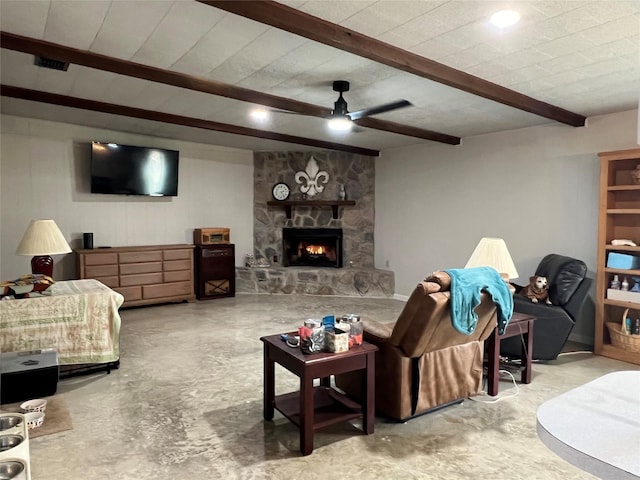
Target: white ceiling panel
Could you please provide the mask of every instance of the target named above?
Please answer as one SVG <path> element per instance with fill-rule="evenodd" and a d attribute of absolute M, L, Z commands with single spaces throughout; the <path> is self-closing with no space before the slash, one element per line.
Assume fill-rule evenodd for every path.
<path fill-rule="evenodd" d="M 120 0 L 111 2 L 108 12 L 100 29 L 90 48 L 91 51 L 105 55 L 130 60 L 155 30 L 159 24 L 172 7 L 172 2 L 168 1 Z M 92 8 L 93 1 L 73 1 L 74 4 L 80 3 L 86 8 Z"/>
<path fill-rule="evenodd" d="M 179 1 L 174 3 L 146 41 L 131 59 L 132 61 L 161 68 L 169 68 L 183 56 L 208 32 L 224 17 L 225 13 L 221 11 L 196 2 Z"/>
<path fill-rule="evenodd" d="M 147 81 L 120 75 L 114 75 L 109 81 L 106 76 L 101 82 L 108 82 L 103 94 L 103 101 L 127 106 L 131 105 L 142 92 L 150 86 L 152 82 Z M 102 72 L 107 75 L 111 75 L 107 72 Z"/>
<path fill-rule="evenodd" d="M 300 37 L 279 30 L 271 29 L 263 33 L 237 53 L 210 72 L 209 77 L 230 84 L 242 83 L 252 89 L 250 77 L 255 76 L 262 79 L 263 72 L 271 63 L 296 51 L 306 41 Z M 278 77 L 286 79 L 286 73 L 282 72 Z M 281 72 L 280 68 L 272 71 Z"/>
<path fill-rule="evenodd" d="M 0 0 L 0 22 L 3 31 L 221 83 L 275 95 L 331 109 L 338 96 L 332 89 L 332 80 L 351 81 L 351 89 L 343 95 L 351 112 L 406 98 L 414 104 L 410 107 L 377 115 L 377 119 L 462 137 L 549 123 L 553 120 L 513 108 L 270 26 L 191 0 L 32 0 L 26 1 Z M 491 14 L 506 5 L 502 0 L 349 1 L 291 0 L 282 3 L 312 15 L 553 105 L 587 116 L 637 108 L 640 79 L 640 0 L 534 0 L 509 2 L 521 12 L 521 22 L 510 29 L 498 30 L 487 22 Z M 173 114 L 373 149 L 383 149 L 429 141 L 369 128 L 339 138 L 327 132 L 324 119 L 274 112 L 271 121 L 260 126 L 248 118 L 256 97 L 247 102 L 72 64 L 66 73 L 35 67 L 33 55 L 1 48 L 1 84 Z M 2 112 L 157 135 L 260 150 L 292 148 L 286 143 L 82 110 L 2 97 Z"/>
<path fill-rule="evenodd" d="M 169 99 L 178 94 L 180 90 L 168 85 L 151 82 L 150 81 L 146 88 L 143 89 L 131 104 L 130 106 L 150 110 L 156 110 Z"/>
<path fill-rule="evenodd" d="M 34 65 L 33 56 L 19 52 L 3 50 L 0 59 L 0 67 L 2 83 L 9 85 L 19 85 L 25 88 L 32 89 L 36 88 L 37 80 L 38 67 Z"/>
<path fill-rule="evenodd" d="M 182 72 L 205 76 L 229 58 L 237 53 L 263 33 L 268 30 L 267 26 L 234 15 L 226 14 L 212 28 L 196 45 L 175 64 L 174 68 Z"/>
<path fill-rule="evenodd" d="M 333 23 L 343 24 L 348 19 L 376 3 L 375 1 L 355 0 L 311 0 L 313 1 L 296 2 L 294 8 L 314 16 L 316 16 Z M 284 1 L 285 4 L 292 3 Z"/>
<path fill-rule="evenodd" d="M 105 93 L 111 83 L 117 75 L 109 72 L 105 72 L 97 70 L 73 65 L 71 67 L 76 76 L 71 89 L 69 95 L 82 98 L 97 99 L 103 102 L 106 96 Z"/>
<path fill-rule="evenodd" d="M 47 20 L 47 16 L 50 8 L 50 1 L 41 0 L 25 1 L 21 0 L 2 0 L 1 5 L 0 25 L 3 31 L 9 31 L 21 35 L 39 39 L 43 37 Z"/>
<path fill-rule="evenodd" d="M 440 35 L 450 30 L 450 27 L 429 18 L 429 13 L 415 18 L 388 31 L 377 37 L 377 39 L 403 49 L 411 50 L 412 48 Z"/>
<path fill-rule="evenodd" d="M 368 7 L 355 13 L 341 22 L 342 27 L 343 26 L 359 32 L 366 31 L 368 36 L 377 38 L 384 33 L 394 29 L 397 25 L 401 25 L 432 10 L 444 2 L 405 1 L 387 2 L 378 1 L 372 4 Z"/>
<path fill-rule="evenodd" d="M 637 33 L 640 29 L 640 13 L 634 13 L 636 14 L 614 20 L 604 24 L 600 24 L 582 32 L 594 43 L 599 44 L 611 42 L 617 40 L 623 39 L 628 37 L 628 32 L 635 30 Z"/>
<path fill-rule="evenodd" d="M 48 41 L 85 50 L 90 48 L 98 31 L 103 23 L 110 6 L 110 1 L 97 0 L 91 3 L 68 0 L 52 1 L 49 10 L 45 30 L 45 36 Z"/>
<path fill-rule="evenodd" d="M 74 65 L 70 65 L 68 71 L 60 71 L 41 68 L 35 68 L 36 78 L 35 89 L 58 94 L 66 95 L 70 95 L 73 88 L 73 84 L 80 68 Z"/>

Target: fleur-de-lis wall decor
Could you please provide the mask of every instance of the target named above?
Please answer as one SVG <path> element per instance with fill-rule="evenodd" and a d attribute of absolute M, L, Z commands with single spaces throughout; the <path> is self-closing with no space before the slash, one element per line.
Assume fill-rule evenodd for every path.
<path fill-rule="evenodd" d="M 325 171 L 320 171 L 318 164 L 314 157 L 312 155 L 306 166 L 305 171 L 296 172 L 295 177 L 296 183 L 301 184 L 300 191 L 309 196 L 314 196 L 324 190 L 324 185 L 321 185 L 327 183 L 329 179 L 329 174 Z"/>

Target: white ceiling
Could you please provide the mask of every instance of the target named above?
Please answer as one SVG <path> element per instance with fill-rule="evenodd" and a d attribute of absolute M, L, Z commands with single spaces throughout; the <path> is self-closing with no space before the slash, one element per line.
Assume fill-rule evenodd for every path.
<path fill-rule="evenodd" d="M 330 108 L 338 95 L 331 89 L 331 80 L 350 80 L 352 89 L 344 95 L 352 111 L 406 98 L 415 106 L 376 116 L 381 119 L 462 137 L 543 124 L 553 121 L 407 73 L 195 1 L 140 0 L 90 1 L 0 0 L 0 18 L 2 31 L 293 99 Z M 422 1 L 290 1 L 281 2 L 291 7 L 575 113 L 589 116 L 637 108 L 640 88 L 640 0 Z M 275 112 L 268 125 L 257 125 L 247 115 L 253 104 L 71 64 L 66 73 L 35 67 L 32 55 L 2 48 L 0 81 L 4 84 L 287 134 L 379 150 L 429 141 L 367 128 L 341 136 L 328 133 L 324 119 Z M 289 150 L 298 148 L 292 144 L 46 104 L 2 96 L 1 112 L 92 126 L 256 150 Z M 517 9 L 523 19 L 511 29 L 500 31 L 488 23 L 490 15 L 508 5 Z"/>

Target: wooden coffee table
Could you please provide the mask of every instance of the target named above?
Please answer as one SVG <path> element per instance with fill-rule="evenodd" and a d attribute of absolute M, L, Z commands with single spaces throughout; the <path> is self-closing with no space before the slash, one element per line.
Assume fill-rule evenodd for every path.
<path fill-rule="evenodd" d="M 514 312 L 511 319 L 502 335 L 499 336 L 497 326 L 487 341 L 488 343 L 488 360 L 487 391 L 488 395 L 495 396 L 498 394 L 499 374 L 499 366 L 500 344 L 501 339 L 508 338 L 518 335 L 523 335 L 523 345 L 521 347 L 521 382 L 528 385 L 531 381 L 533 345 L 533 330 L 536 317 L 531 315 Z"/>
<path fill-rule="evenodd" d="M 304 456 L 313 452 L 313 431 L 335 424 L 362 417 L 363 430 L 367 434 L 374 434 L 375 396 L 375 353 L 379 348 L 364 341 L 361 346 L 355 346 L 346 352 L 305 354 L 298 347 L 290 348 L 278 334 L 260 338 L 264 345 L 264 420 L 273 420 L 275 408 L 300 429 L 300 451 Z M 330 376 L 357 370 L 364 370 L 363 395 L 363 404 L 361 405 L 351 400 L 330 386 Z M 279 364 L 300 378 L 300 390 L 275 397 L 275 363 Z M 320 386 L 313 387 L 315 378 L 320 378 Z"/>

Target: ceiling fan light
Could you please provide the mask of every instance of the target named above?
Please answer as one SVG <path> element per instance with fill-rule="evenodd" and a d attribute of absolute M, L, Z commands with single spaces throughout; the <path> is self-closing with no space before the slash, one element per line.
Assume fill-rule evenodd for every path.
<path fill-rule="evenodd" d="M 347 116 L 334 116 L 333 118 L 329 119 L 328 124 L 329 129 L 333 131 L 340 132 L 350 131 L 352 127 L 352 123 L 351 119 Z"/>
<path fill-rule="evenodd" d="M 256 108 L 258 109 L 253 109 L 250 113 L 251 118 L 259 122 L 264 122 L 269 119 L 270 116 L 268 110 L 261 108 Z"/>
<path fill-rule="evenodd" d="M 502 10 L 495 13 L 491 16 L 490 21 L 493 25 L 499 28 L 505 28 L 513 25 L 520 20 L 520 14 L 514 10 L 507 10 Z"/>

